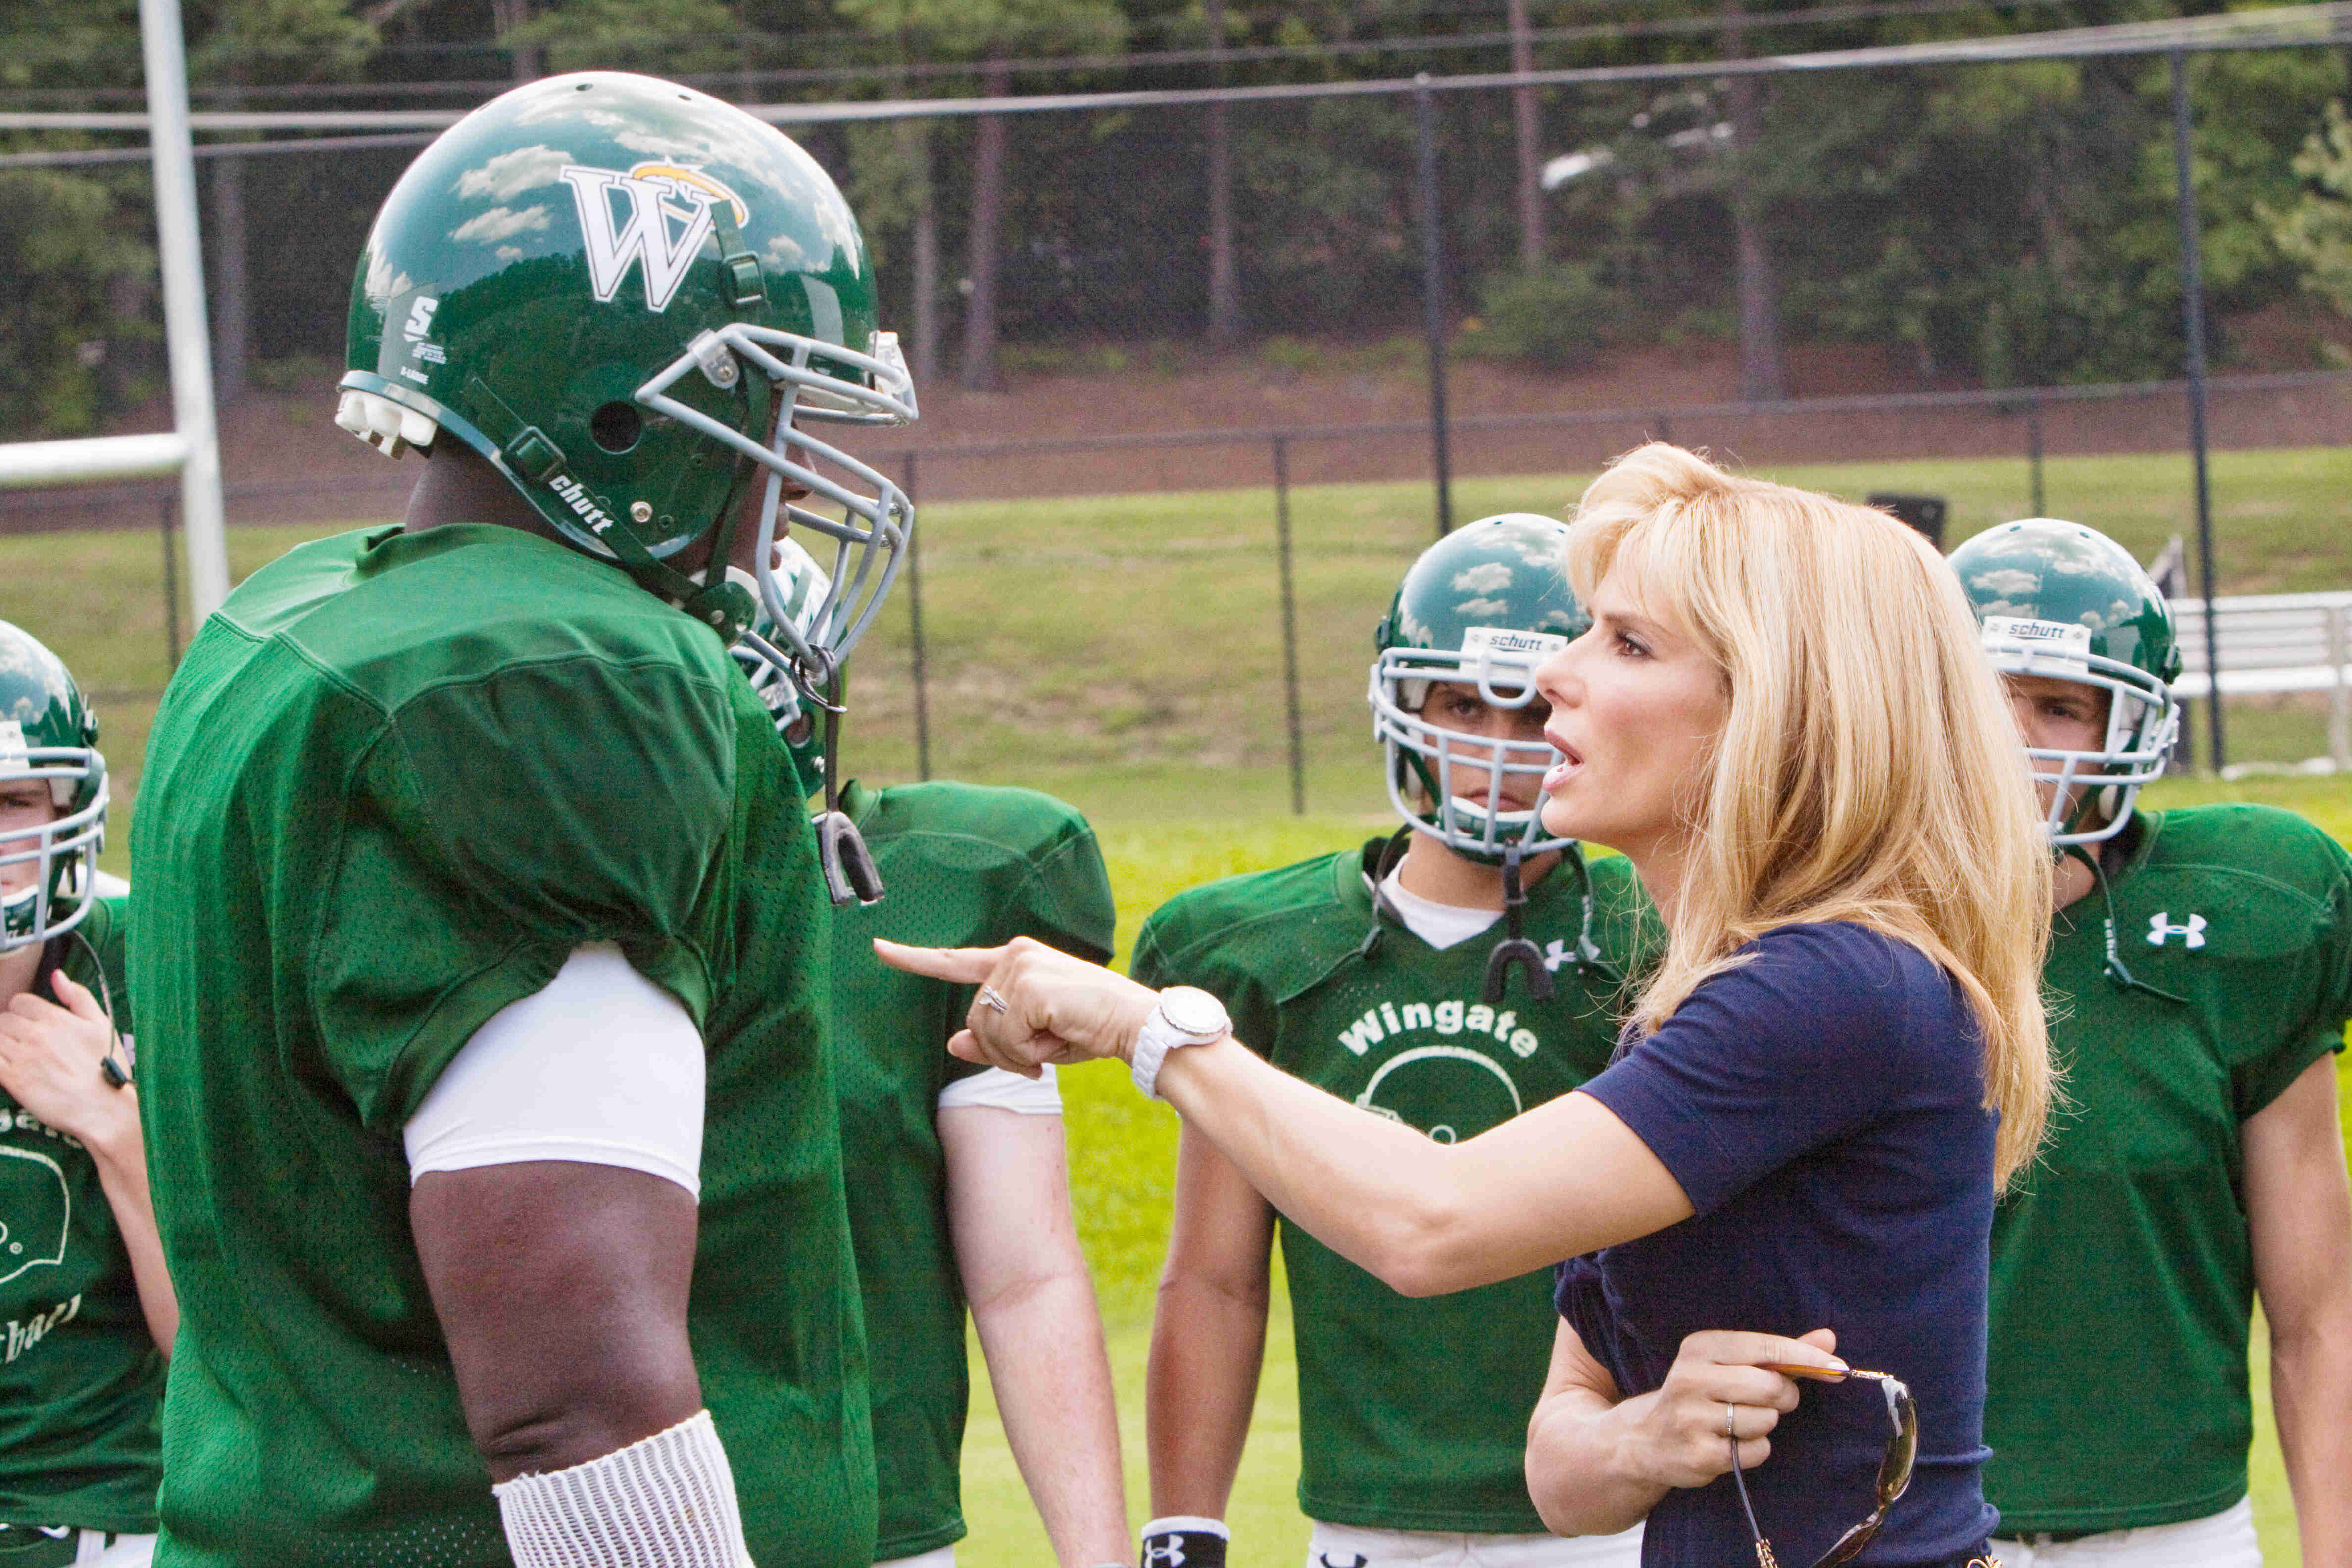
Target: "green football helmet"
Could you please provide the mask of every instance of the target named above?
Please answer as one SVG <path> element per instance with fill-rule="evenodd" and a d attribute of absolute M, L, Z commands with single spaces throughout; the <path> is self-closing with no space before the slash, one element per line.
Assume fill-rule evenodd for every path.
<path fill-rule="evenodd" d="M 103 844 L 109 796 L 104 760 L 96 748 L 98 724 L 67 668 L 42 643 L 15 625 L 0 620 L 0 781 L 36 780 L 46 783 L 57 815 L 47 823 L 0 831 L 0 869 L 31 866 L 32 876 L 5 892 L 5 922 L 0 922 L 0 952 L 44 942 L 74 928 L 87 914 L 92 900 L 97 857 Z"/>
<path fill-rule="evenodd" d="M 1554 518 L 1512 512 L 1483 519 L 1454 531 L 1424 552 L 1404 575 L 1388 616 L 1380 624 L 1368 697 L 1384 753 L 1391 802 L 1408 823 L 1461 853 L 1494 860 L 1513 847 L 1523 857 L 1566 847 L 1572 840 L 1546 835 L 1537 811 L 1490 811 L 1462 795 L 1464 784 L 1480 780 L 1486 800 L 1496 799 L 1507 775 L 1541 777 L 1559 758 L 1546 742 L 1488 743 L 1427 721 L 1421 714 L 1433 683 L 1469 684 L 1496 708 L 1521 708 L 1536 699 L 1533 667 L 1589 628 L 1591 620 L 1569 587 L 1562 568 L 1567 526 Z M 1483 760 L 1465 756 L 1465 747 L 1486 752 Z"/>
<path fill-rule="evenodd" d="M 870 623 L 894 577 L 915 521 L 908 497 L 887 477 L 801 428 L 813 424 L 899 425 L 917 417 L 915 390 L 893 334 L 877 330 L 872 271 L 856 219 L 831 177 L 777 129 L 702 92 L 643 76 L 594 71 L 544 79 L 512 89 L 464 118 L 417 157 L 384 201 L 356 268 L 338 424 L 393 457 L 450 436 L 488 459 L 569 542 L 605 558 L 735 643 L 754 617 L 753 595 L 740 577 L 682 574 L 667 563 L 693 541 L 712 535 L 712 561 L 726 560 L 745 485 L 763 479 L 755 594 L 783 646 L 753 633 L 751 646 L 814 693 Z M 768 565 L 782 520 L 835 542 L 826 598 L 813 616 L 794 616 Z"/>
<path fill-rule="evenodd" d="M 2054 678 L 2099 689 L 2109 697 L 2105 744 L 2097 752 L 2027 748 L 2036 780 L 2048 789 L 2048 826 L 2053 846 L 2098 843 L 2121 832 L 2139 789 L 2163 773 L 2178 729 L 2180 706 L 2169 689 L 2182 668 L 2172 617 L 2160 590 L 2123 547 L 2087 526 L 2048 518 L 1998 524 L 1961 544 L 1948 559 L 1978 618 L 1990 661 L 2002 675 Z"/>

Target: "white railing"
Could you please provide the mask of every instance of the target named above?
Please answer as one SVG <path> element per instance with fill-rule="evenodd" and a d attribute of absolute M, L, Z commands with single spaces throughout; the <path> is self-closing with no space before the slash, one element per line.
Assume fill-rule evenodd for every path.
<path fill-rule="evenodd" d="M 2221 667 L 2220 688 L 2224 696 L 2324 691 L 2329 693 L 2328 759 L 2336 772 L 2352 771 L 2352 591 L 2305 594 L 2222 596 L 2214 601 Z M 2203 601 L 2183 595 L 2171 601 L 2185 668 L 2172 689 L 2186 701 L 2210 694 Z"/>
<path fill-rule="evenodd" d="M 0 489 L 179 474 L 194 607 L 199 622 L 223 601 L 228 589 L 221 477 L 200 253 L 180 0 L 140 0 L 142 55 L 149 108 L 161 272 L 175 429 L 169 433 L 0 446 Z"/>

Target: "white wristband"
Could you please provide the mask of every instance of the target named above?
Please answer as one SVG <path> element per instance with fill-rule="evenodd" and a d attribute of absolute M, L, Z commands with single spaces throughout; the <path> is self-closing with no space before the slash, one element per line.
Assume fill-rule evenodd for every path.
<path fill-rule="evenodd" d="M 551 1473 L 525 1475 L 493 1488 L 515 1568 L 602 1568 L 625 1562 L 633 1568 L 751 1568 L 731 1470 L 707 1408 L 677 1425 L 597 1458 Z"/>
<path fill-rule="evenodd" d="M 1130 1057 L 1130 1074 L 1139 1089 L 1149 1098 L 1157 1099 L 1156 1081 L 1170 1050 L 1212 1043 L 1230 1033 L 1230 1019 L 1223 1005 L 1213 994 L 1194 987 L 1178 986 L 1160 991 L 1159 1004 L 1139 1029 Z"/>

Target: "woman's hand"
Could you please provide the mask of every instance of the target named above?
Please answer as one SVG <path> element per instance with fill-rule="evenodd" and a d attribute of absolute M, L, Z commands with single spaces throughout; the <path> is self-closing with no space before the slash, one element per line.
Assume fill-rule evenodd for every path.
<path fill-rule="evenodd" d="M 58 971 L 52 983 L 63 1006 L 26 991 L 15 997 L 0 1014 L 0 1086 L 32 1115 L 101 1154 L 113 1150 L 125 1136 L 135 1141 L 138 1135 L 137 1102 L 132 1091 L 111 1085 L 102 1075 L 102 1064 L 112 1052 L 115 1036 L 111 1022 L 89 991 Z"/>
<path fill-rule="evenodd" d="M 1819 1366 L 1826 1375 L 1843 1373 L 1845 1365 L 1834 1356 L 1835 1332 L 1822 1328 L 1795 1340 L 1750 1332 L 1709 1330 L 1687 1336 L 1662 1386 L 1639 1405 L 1632 1435 L 1641 1455 L 1640 1465 L 1654 1484 L 1677 1489 L 1703 1486 L 1731 1470 L 1735 1426 L 1738 1468 L 1744 1470 L 1763 1463 L 1772 1450 L 1768 1436 L 1800 1399 L 1796 1380 L 1769 1366 Z"/>
<path fill-rule="evenodd" d="M 1100 965 L 1077 959 L 1024 936 L 995 949 L 939 949 L 913 947 L 877 939 L 874 949 L 884 963 L 910 973 L 984 988 L 968 1012 L 965 1029 L 948 1042 L 950 1055 L 1035 1078 L 1043 1066 L 1114 1058 L 1129 1060 L 1137 1034 L 1159 1003 L 1156 993 Z M 1003 1002 L 1002 1011 L 989 1003 L 991 992 Z"/>

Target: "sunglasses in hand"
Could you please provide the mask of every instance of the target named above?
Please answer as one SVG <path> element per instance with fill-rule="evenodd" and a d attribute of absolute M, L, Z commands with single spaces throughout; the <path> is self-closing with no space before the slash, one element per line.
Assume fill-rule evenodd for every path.
<path fill-rule="evenodd" d="M 1843 1372 L 1813 1366 L 1775 1363 L 1765 1368 L 1784 1375 L 1821 1382 L 1866 1381 L 1874 1384 L 1884 1398 L 1891 1431 L 1877 1477 L 1875 1504 L 1867 1517 L 1846 1531 L 1811 1568 L 1835 1568 L 1854 1559 L 1879 1531 L 1892 1505 L 1902 1496 L 1909 1484 L 1919 1444 L 1916 1405 L 1906 1384 L 1886 1373 L 1853 1367 Z M 1754 1543 L 1759 1568 L 1780 1568 L 1758 1522 L 1747 1493 L 1738 1459 L 1737 1436 L 1731 1436 L 1732 1474 Z"/>

